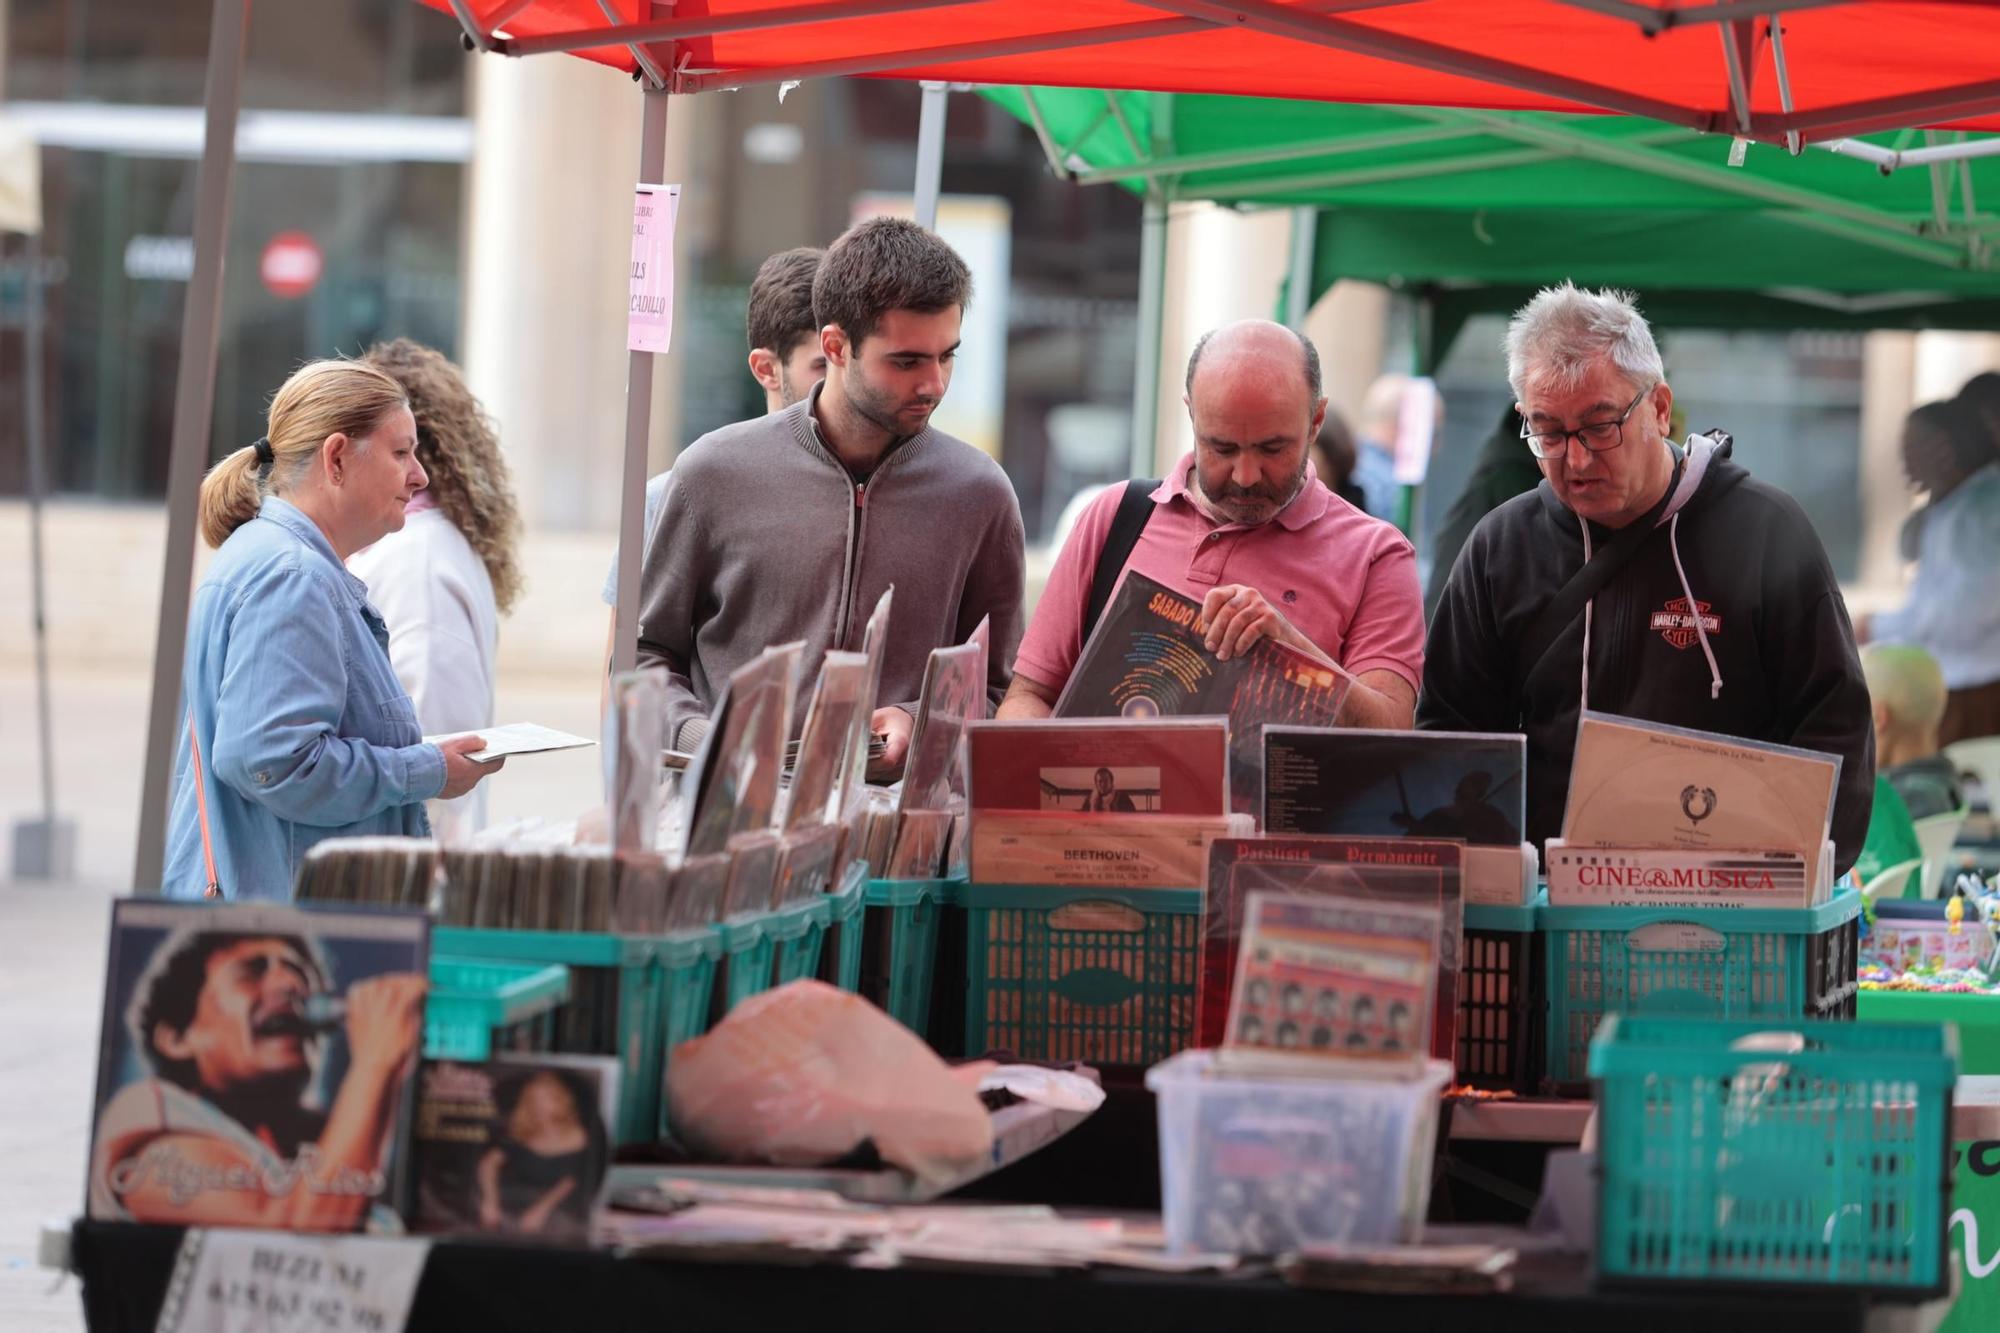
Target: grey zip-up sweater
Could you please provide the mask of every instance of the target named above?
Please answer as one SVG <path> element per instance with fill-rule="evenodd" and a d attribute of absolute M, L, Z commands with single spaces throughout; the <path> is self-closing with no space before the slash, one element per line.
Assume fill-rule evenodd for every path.
<path fill-rule="evenodd" d="M 821 390 L 776 414 L 723 427 L 698 439 L 682 453 L 648 541 L 641 588 L 638 663 L 664 666 L 669 674 L 666 744 L 685 750 L 698 744 L 713 704 L 731 673 L 770 646 L 803 640 L 804 679 L 792 730 L 800 725 L 824 651 L 860 648 L 867 619 L 884 589 L 895 588 L 878 702 L 915 709 L 930 651 L 965 641 L 983 617 L 990 617 L 989 692 L 994 707 L 1005 692 L 1023 628 L 1024 529 L 1013 488 L 999 465 L 971 445 L 929 428 L 893 447 L 860 485 L 821 441 L 809 412 Z"/>

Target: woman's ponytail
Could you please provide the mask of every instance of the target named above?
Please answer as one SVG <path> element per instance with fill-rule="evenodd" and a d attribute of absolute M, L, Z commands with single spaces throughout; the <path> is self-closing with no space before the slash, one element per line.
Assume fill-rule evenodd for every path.
<path fill-rule="evenodd" d="M 204 540 L 212 547 L 218 548 L 240 526 L 258 514 L 263 496 L 261 482 L 262 468 L 255 445 L 236 450 L 212 467 L 202 482 L 199 503 L 199 523 Z"/>

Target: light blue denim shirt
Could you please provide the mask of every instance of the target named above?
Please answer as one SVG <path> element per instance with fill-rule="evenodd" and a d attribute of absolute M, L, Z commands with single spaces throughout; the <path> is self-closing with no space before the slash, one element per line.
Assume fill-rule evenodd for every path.
<path fill-rule="evenodd" d="M 1987 464 L 1943 498 L 1915 515 L 1917 567 L 1906 604 L 1897 611 L 1878 613 L 1871 622 L 1871 636 L 1882 643 L 1911 643 L 1924 648 L 1937 660 L 1949 690 L 1970 689 L 2000 679 L 2000 464 Z"/>
<path fill-rule="evenodd" d="M 310 846 L 328 837 L 373 834 L 428 835 L 429 827 L 422 802 L 439 794 L 447 777 L 442 751 L 422 741 L 412 702 L 390 665 L 384 621 L 366 599 L 365 583 L 347 572 L 316 525 L 293 505 L 268 496 L 256 516 L 226 539 L 194 596 L 190 619 L 163 893 L 172 897 L 199 897 L 207 885 L 187 722 L 190 709 L 202 752 L 206 796 L 218 881 L 226 898 L 290 900 L 296 869 Z"/>

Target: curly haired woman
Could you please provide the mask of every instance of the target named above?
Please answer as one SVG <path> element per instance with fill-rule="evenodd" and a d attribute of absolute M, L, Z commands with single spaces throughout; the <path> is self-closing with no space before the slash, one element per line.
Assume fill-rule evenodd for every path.
<path fill-rule="evenodd" d="M 404 338 L 372 346 L 360 360 L 401 384 L 415 419 L 419 460 L 430 480 L 408 503 L 405 527 L 348 559 L 348 570 L 364 580 L 390 631 L 389 655 L 397 675 L 413 699 L 424 734 L 435 735 L 468 731 L 493 725 L 498 617 L 512 608 L 522 588 L 518 554 L 520 522 L 507 466 L 491 423 L 452 362 L 437 351 Z M 485 821 L 484 786 L 465 797 L 432 805 L 432 821 L 441 840 L 451 841 L 477 830 Z"/>

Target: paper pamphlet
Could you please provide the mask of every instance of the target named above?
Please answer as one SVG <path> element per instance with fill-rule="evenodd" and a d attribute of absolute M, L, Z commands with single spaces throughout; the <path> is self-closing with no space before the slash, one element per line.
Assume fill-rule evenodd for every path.
<path fill-rule="evenodd" d="M 486 748 L 465 756 L 477 762 L 490 762 L 513 754 L 543 752 L 583 747 L 598 744 L 594 740 L 531 723 L 514 723 L 475 731 L 424 736 L 423 742 L 433 744 L 467 735 L 478 735 L 487 741 Z"/>

